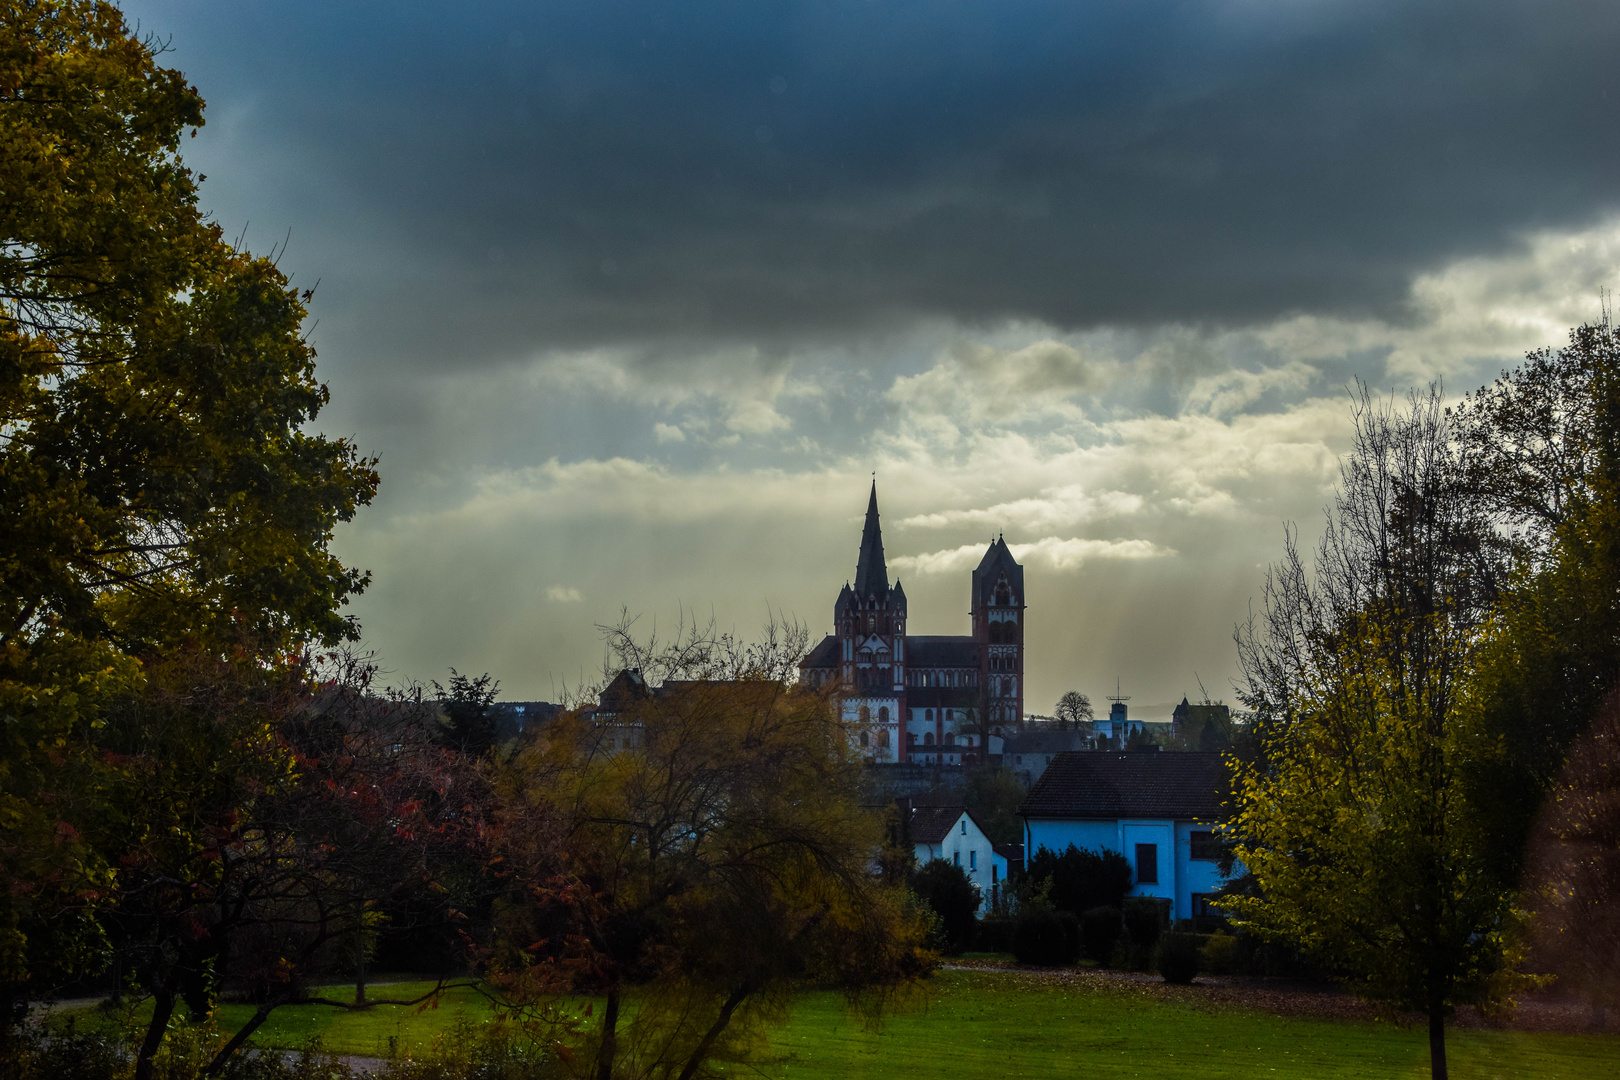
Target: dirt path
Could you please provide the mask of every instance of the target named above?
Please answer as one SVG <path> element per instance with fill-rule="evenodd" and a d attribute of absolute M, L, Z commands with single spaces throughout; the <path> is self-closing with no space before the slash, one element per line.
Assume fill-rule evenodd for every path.
<path fill-rule="evenodd" d="M 1149 999 L 1178 1001 L 1195 1007 L 1252 1009 L 1277 1015 L 1300 1015 L 1343 1020 L 1371 1020 L 1389 1015 L 1334 984 L 1307 980 L 1245 976 L 1201 976 L 1188 986 L 1167 985 L 1157 974 L 1090 968 L 1040 969 L 987 960 L 942 964 L 946 970 L 994 970 L 1044 985 L 1085 987 L 1089 989 L 1111 988 L 1120 993 L 1136 994 Z M 1584 1033 L 1593 1032 L 1587 1003 L 1544 991 L 1518 999 L 1516 1007 L 1501 1017 L 1486 1017 L 1470 1007 L 1460 1009 L 1447 1023 L 1460 1028 L 1503 1028 L 1515 1030 Z M 1620 1031 L 1620 1025 L 1612 1014 L 1603 1030 Z M 1413 1014 L 1398 1017 L 1413 1023 L 1422 1022 L 1423 1017 Z"/>

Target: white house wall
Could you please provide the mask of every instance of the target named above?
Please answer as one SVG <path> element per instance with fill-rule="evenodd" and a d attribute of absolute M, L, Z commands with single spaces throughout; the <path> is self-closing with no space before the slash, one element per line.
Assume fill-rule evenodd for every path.
<path fill-rule="evenodd" d="M 936 858 L 958 865 L 978 889 L 981 901 L 978 913 L 982 916 L 989 912 L 995 887 L 1005 883 L 1007 868 L 1006 858 L 995 855 L 991 842 L 969 815 L 964 813 L 952 826 L 949 834 L 938 844 L 914 844 L 914 855 L 919 867 Z"/>

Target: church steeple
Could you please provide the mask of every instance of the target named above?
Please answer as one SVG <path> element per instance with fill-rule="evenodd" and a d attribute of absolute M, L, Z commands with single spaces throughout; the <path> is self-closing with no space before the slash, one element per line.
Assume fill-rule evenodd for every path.
<path fill-rule="evenodd" d="M 888 592 L 888 582 L 882 541 L 874 478 L 866 516 L 854 586 L 855 593 L 862 598 L 873 594 L 882 599 Z"/>

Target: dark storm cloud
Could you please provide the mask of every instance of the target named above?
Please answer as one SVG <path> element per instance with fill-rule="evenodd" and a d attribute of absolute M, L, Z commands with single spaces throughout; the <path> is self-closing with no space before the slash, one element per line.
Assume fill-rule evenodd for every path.
<path fill-rule="evenodd" d="M 968 322 L 1030 316 L 1061 327 L 1184 320 L 1236 323 L 1298 310 L 1397 316 L 1412 275 L 1463 255 L 1501 250 L 1526 229 L 1581 224 L 1620 206 L 1620 6 L 1611 2 L 1321 3 L 970 0 L 585 3 L 130 6 L 177 45 L 176 59 L 221 109 L 244 107 L 248 133 L 297 174 L 300 212 L 350 245 L 375 244 L 377 269 L 348 301 L 369 311 L 368 331 L 417 356 L 485 357 L 552 345 L 657 337 L 699 340 L 826 333 L 938 315 Z"/>

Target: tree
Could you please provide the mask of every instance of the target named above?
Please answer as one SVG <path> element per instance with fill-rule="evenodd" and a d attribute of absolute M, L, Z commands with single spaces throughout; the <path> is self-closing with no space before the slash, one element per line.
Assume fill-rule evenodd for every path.
<path fill-rule="evenodd" d="M 1062 695 L 1055 707 L 1054 712 L 1060 730 L 1071 728 L 1078 730 L 1081 724 L 1091 722 L 1094 718 L 1093 706 L 1088 696 L 1078 691 L 1068 691 Z"/>
<path fill-rule="evenodd" d="M 1262 716 L 1263 754 L 1238 768 L 1238 814 L 1227 830 L 1258 889 L 1225 901 L 1248 928 L 1264 936 L 1296 943 L 1372 999 L 1427 1014 L 1433 1076 L 1446 1076 L 1444 1021 L 1454 1005 L 1496 1003 L 1514 982 L 1514 882 L 1494 874 L 1493 838 L 1469 796 L 1466 778 L 1500 750 L 1500 743 L 1483 738 L 1471 682 L 1481 625 L 1500 576 L 1492 558 L 1490 521 L 1465 486 L 1466 471 L 1435 388 L 1401 411 L 1375 403 L 1363 388 L 1355 407 L 1355 439 L 1311 570 L 1289 536 L 1284 559 L 1268 576 L 1263 617 L 1238 633 L 1245 702 Z"/>
<path fill-rule="evenodd" d="M 372 698 L 363 693 L 370 667 L 349 665 L 346 680 L 317 687 L 305 671 L 264 667 L 249 649 L 232 662 L 195 651 L 150 667 L 142 693 L 112 704 L 100 744 L 120 758 L 127 780 L 111 787 L 102 847 L 122 845 L 114 901 L 103 917 L 116 958 L 154 1002 L 136 1073 L 146 1076 L 180 1001 L 199 1020 L 211 1014 L 217 992 L 227 981 L 259 1005 L 205 1070 L 216 1074 L 276 1008 L 292 1004 L 349 1005 L 306 990 L 309 977 L 349 960 L 355 940 L 375 918 L 380 904 L 415 894 L 440 894 L 437 869 L 464 846 L 478 847 L 482 823 L 481 784 L 456 767 L 460 760 L 430 744 L 417 703 L 407 698 Z"/>
<path fill-rule="evenodd" d="M 1046 888 L 1046 900 L 1055 910 L 1070 912 L 1078 916 L 1096 907 L 1119 908 L 1133 881 L 1133 874 L 1129 863 L 1121 853 L 1110 850 L 1079 849 L 1073 844 L 1059 854 L 1043 846 L 1029 857 L 1025 870 L 1026 890 L 1032 894 Z"/>
<path fill-rule="evenodd" d="M 1455 416 L 1461 439 L 1469 453 L 1471 490 L 1502 526 L 1512 565 L 1484 643 L 1478 677 L 1486 732 L 1507 749 L 1471 778 L 1478 807 L 1499 839 L 1497 874 L 1514 878 L 1523 870 L 1530 834 L 1543 803 L 1556 788 L 1570 751 L 1620 680 L 1620 334 L 1606 321 L 1573 329 L 1564 348 L 1534 350 L 1523 364 L 1468 398 Z"/>
<path fill-rule="evenodd" d="M 1024 823 L 1017 813 L 1027 793 L 1017 773 L 1009 769 L 997 767 L 982 767 L 969 771 L 962 793 L 963 804 L 981 825 L 993 844 L 1017 843 L 1022 836 Z"/>
<path fill-rule="evenodd" d="M 450 684 L 448 690 L 435 681 L 433 687 L 446 718 L 437 735 L 441 744 L 460 753 L 481 758 L 491 752 L 496 742 L 496 722 L 491 710 L 500 685 L 487 673 L 472 680 L 451 668 Z"/>
<path fill-rule="evenodd" d="M 328 551 L 333 528 L 371 499 L 377 480 L 371 459 L 308 428 L 328 398 L 300 328 L 311 293 L 298 294 L 271 261 L 234 250 L 196 206 L 196 180 L 178 155 L 181 134 L 202 123 L 202 99 L 179 72 L 158 66 L 158 48 L 133 36 L 115 6 L 90 0 L 44 0 L 0 11 L 0 308 L 0 715 L 0 945 L 0 1021 L 9 1020 L 27 994 L 99 963 L 106 947 L 98 917 L 117 892 L 115 868 L 128 847 L 99 811 L 130 775 L 98 745 L 109 704 L 141 693 L 146 671 L 190 650 L 225 658 L 251 640 L 261 665 L 282 666 L 308 643 L 333 643 L 356 634 L 340 608 L 367 580 Z"/>
<path fill-rule="evenodd" d="M 941 936 L 948 952 L 955 954 L 972 947 L 981 898 L 977 888 L 960 866 L 936 857 L 913 872 L 909 883 L 912 890 L 939 918 Z"/>
<path fill-rule="evenodd" d="M 609 748 L 588 709 L 565 714 L 497 769 L 501 803 L 497 866 L 510 884 L 498 909 L 496 947 L 488 966 L 492 983 L 527 1022 L 560 1045 L 569 1069 L 598 1078 L 708 1075 L 711 1062 L 743 1059 L 761 1020 L 780 1015 L 801 978 L 843 988 L 854 1002 L 869 1002 L 925 973 L 932 962 L 926 943 L 932 920 L 903 887 L 885 884 L 871 869 L 883 822 L 860 805 L 858 770 L 846 732 L 825 697 L 784 683 L 796 657 L 792 646 L 751 649 L 693 631 L 658 655 L 619 653 L 657 689 L 612 719 L 641 731 L 635 748 Z M 582 994 L 604 998 L 602 1013 L 585 1027 L 565 1007 Z"/>
<path fill-rule="evenodd" d="M 1620 1003 L 1620 852 L 1620 694 L 1611 694 L 1590 729 L 1580 738 L 1537 823 L 1527 869 L 1526 894 L 1535 911 L 1535 957 L 1564 984 L 1586 995 L 1591 1004 L 1593 1028 L 1602 1029 L 1606 1007 Z"/>

